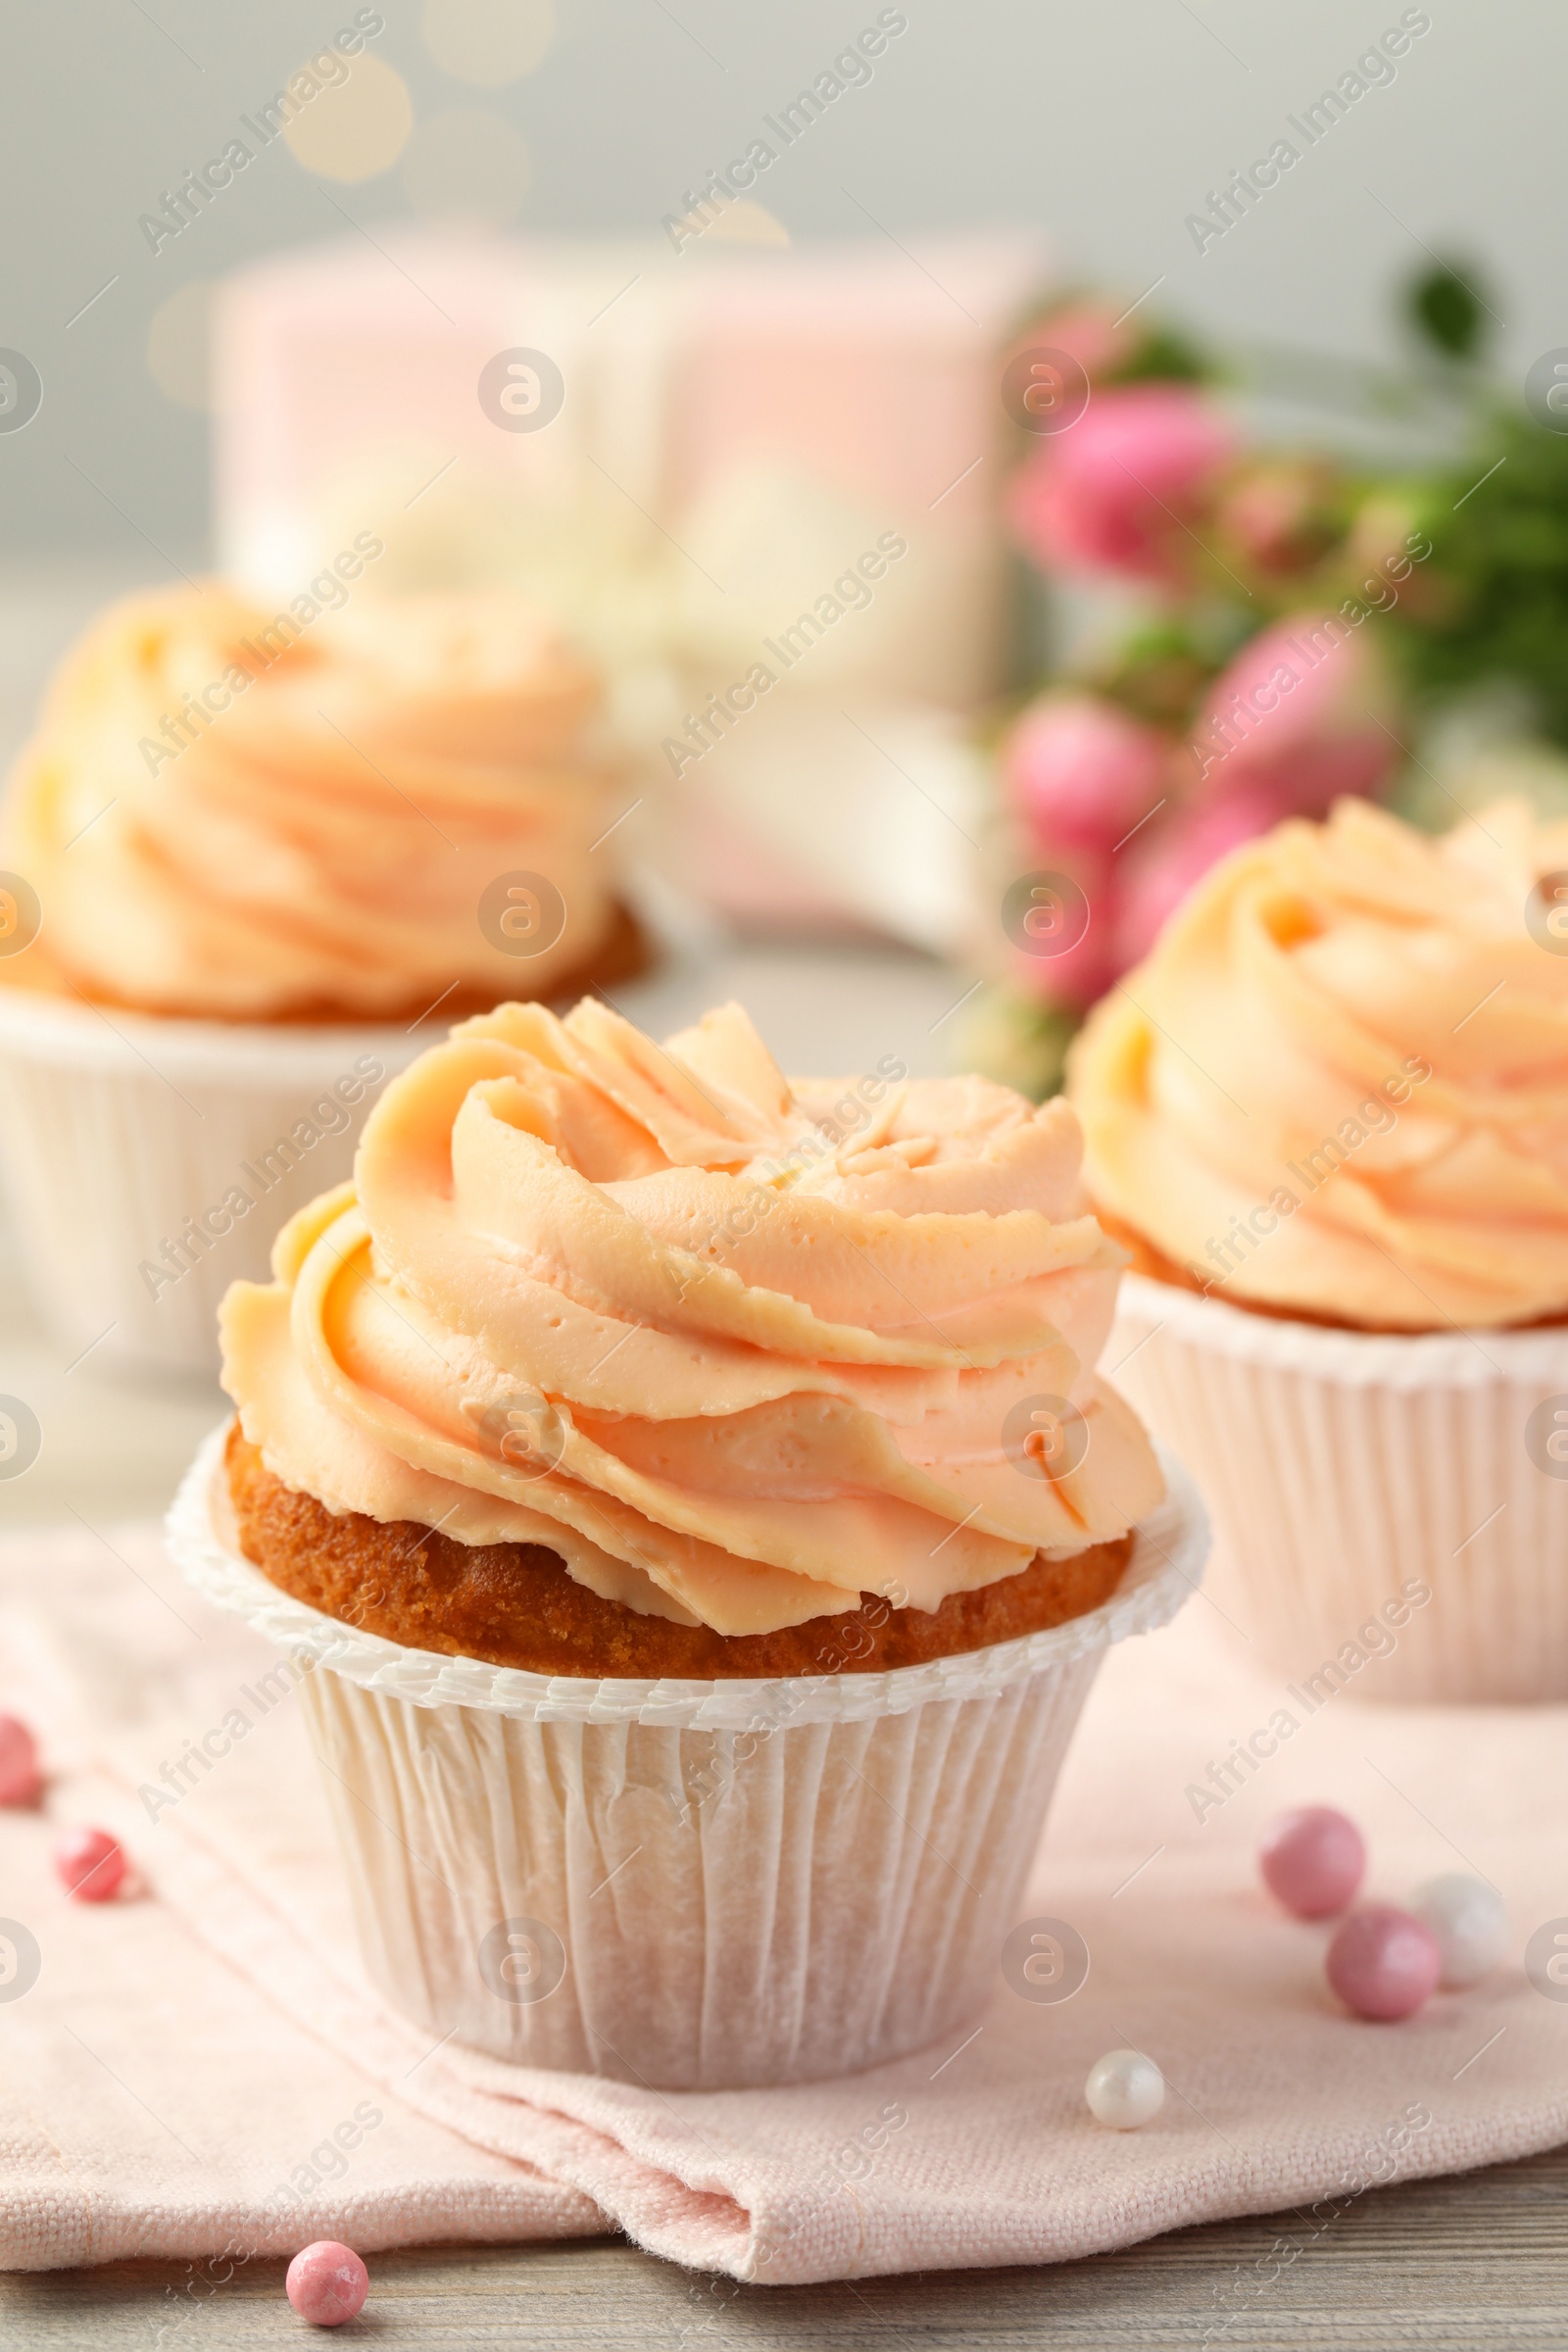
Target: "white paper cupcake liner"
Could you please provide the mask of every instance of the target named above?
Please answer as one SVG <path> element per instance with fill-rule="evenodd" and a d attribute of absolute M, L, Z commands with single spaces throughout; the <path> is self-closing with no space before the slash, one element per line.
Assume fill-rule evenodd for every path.
<path fill-rule="evenodd" d="M 547 1677 L 407 1648 L 333 1620 L 284 1594 L 237 1552 L 218 1432 L 202 1448 L 169 1516 L 169 1547 L 193 1586 L 271 1639 L 292 1658 L 345 1860 L 367 1966 L 393 2002 L 431 2031 L 514 2062 L 678 2087 L 732 2087 L 818 2079 L 874 2065 L 929 2042 L 974 2016 L 987 1997 L 1071 1732 L 1105 1647 L 1168 1621 L 1200 1579 L 1209 1537 L 1201 1504 L 1180 1466 L 1165 1458 L 1168 1497 L 1140 1531 L 1120 1589 L 1107 1604 L 1063 1626 L 995 1646 L 887 1673 L 747 1681 L 601 1680 Z"/>
<path fill-rule="evenodd" d="M 1377 1336 L 1259 1315 L 1147 1277 L 1127 1276 L 1103 1367 L 1155 1433 L 1186 1461 L 1214 1513 L 1218 1541 L 1207 1592 L 1269 1665 L 1313 1705 L 1343 1693 L 1380 1701 L 1541 1701 L 1568 1699 L 1568 1329 Z"/>
<path fill-rule="evenodd" d="M 129 1013 L 0 987 L 0 1166 L 26 1272 L 43 1310 L 69 1349 L 175 1371 L 213 1373 L 218 1365 L 216 1306 L 232 1279 L 266 1277 L 270 1245 L 283 1221 L 316 1195 L 347 1179 L 364 1115 L 389 1077 L 430 1042 L 432 1031 L 367 1024 L 318 1028 L 198 1022 Z M 363 1086 L 356 1102 L 331 1105 L 334 1088 Z M 188 1218 L 207 1234 L 207 1247 L 189 1233 Z M 367 1057 L 383 1076 L 365 1084 Z M 251 1206 L 236 1212 L 235 1191 L 249 1195 Z"/>

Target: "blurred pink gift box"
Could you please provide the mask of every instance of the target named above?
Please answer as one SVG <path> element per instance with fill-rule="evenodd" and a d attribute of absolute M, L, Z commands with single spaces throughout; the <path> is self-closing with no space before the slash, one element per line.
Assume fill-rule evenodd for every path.
<path fill-rule="evenodd" d="M 218 503 L 221 562 L 245 585 L 287 604 L 359 529 L 374 529 L 387 544 L 376 591 L 500 583 L 540 602 L 605 664 L 613 725 L 644 760 L 646 804 L 628 829 L 639 853 L 718 910 L 754 926 L 875 928 L 943 952 L 963 940 L 986 793 L 966 724 L 1004 682 L 1009 568 L 999 509 L 1012 439 L 999 392 L 1000 354 L 1047 277 L 1040 246 L 1014 237 L 765 249 L 685 242 L 465 241 L 389 234 L 383 245 L 322 245 L 247 269 L 221 290 L 217 320 Z"/>

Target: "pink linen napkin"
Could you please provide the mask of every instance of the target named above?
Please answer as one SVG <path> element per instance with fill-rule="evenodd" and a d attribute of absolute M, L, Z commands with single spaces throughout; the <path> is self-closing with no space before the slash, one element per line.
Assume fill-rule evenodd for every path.
<path fill-rule="evenodd" d="M 643 2246 L 688 2265 L 770 2283 L 1075 2257 L 1209 2218 L 1312 2205 L 1290 2229 L 1308 2238 L 1372 2182 L 1523 2155 L 1568 2138 L 1568 2004 L 1534 1988 L 1522 1961 L 1530 1936 L 1568 1911 L 1568 1857 L 1557 1814 L 1568 1761 L 1568 1708 L 1455 1712 L 1380 1707 L 1342 1693 L 1311 1711 L 1255 1668 L 1202 1598 L 1168 1630 L 1112 1651 L 1090 1700 L 1029 1892 L 1028 1915 L 1067 1922 L 1089 1947 L 1088 1981 L 1066 2001 L 1038 2000 L 1013 1965 L 968 2034 L 865 2076 L 777 2091 L 680 2094 L 513 2068 L 430 2038 L 389 2010 L 362 1978 L 305 1731 L 291 1698 L 267 1690 L 267 1645 L 185 1591 L 150 1528 L 10 1537 L 0 1547 L 0 1696 L 43 1735 L 52 1776 L 42 1811 L 0 1812 L 0 1911 L 36 1941 L 37 1980 L 18 1996 L 0 1980 L 0 2267 L 40 2268 L 128 2257 L 283 2254 L 325 2234 L 359 2245 L 581 2235 L 619 2226 Z M 1341 1804 L 1364 1825 L 1373 1852 L 1368 1892 L 1397 1900 L 1435 1872 L 1469 1868 L 1493 1878 L 1510 1903 L 1514 1948 L 1493 1979 L 1392 2028 L 1346 2017 L 1321 1981 L 1326 1931 L 1284 1919 L 1260 1892 L 1251 1856 L 1261 1827 L 1282 1806 L 1316 1799 Z M 83 1820 L 114 1829 L 137 1867 L 139 1892 L 97 1907 L 68 1901 L 48 1864 L 58 1826 Z M 1170 2087 L 1157 2121 L 1124 2135 L 1093 2123 L 1082 2090 L 1093 2060 L 1129 2043 L 1155 2057 Z M 1223 1759 L 1283 1708 L 1296 1724 L 1251 1775 Z M 237 1710 L 248 1726 L 215 1761 L 199 1766 L 200 1741 Z"/>

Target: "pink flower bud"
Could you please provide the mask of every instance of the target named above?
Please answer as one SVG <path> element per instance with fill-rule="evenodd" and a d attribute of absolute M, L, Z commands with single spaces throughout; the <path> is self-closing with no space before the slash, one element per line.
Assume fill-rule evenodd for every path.
<path fill-rule="evenodd" d="M 1337 478 L 1333 467 L 1320 458 L 1258 458 L 1246 464 L 1219 503 L 1214 519 L 1221 534 L 1231 540 L 1245 561 L 1266 574 L 1280 577 L 1304 570 L 1320 559 L 1333 542 L 1338 526 L 1336 512 Z"/>
<path fill-rule="evenodd" d="M 1046 567 L 1105 569 L 1167 585 L 1177 585 L 1192 572 L 1197 550 L 1184 527 L 1236 446 L 1231 426 L 1200 395 L 1182 384 L 1150 381 L 1097 393 L 1075 426 L 1042 442 L 1013 479 L 1009 501 L 1011 523 L 1028 552 Z"/>
<path fill-rule="evenodd" d="M 1205 802 L 1180 808 L 1167 818 L 1163 815 L 1142 833 L 1119 881 L 1119 906 L 1112 943 L 1118 970 L 1126 970 L 1146 956 L 1168 917 L 1214 863 L 1243 843 L 1269 831 L 1288 811 L 1262 784 L 1243 783 Z"/>
<path fill-rule="evenodd" d="M 1199 779 L 1209 791 L 1260 787 L 1273 796 L 1283 813 L 1322 814 L 1336 797 L 1374 792 L 1402 756 L 1402 747 L 1388 723 L 1392 701 L 1364 622 L 1358 626 L 1342 615 L 1306 613 L 1286 620 L 1250 639 L 1216 682 L 1193 734 Z"/>
<path fill-rule="evenodd" d="M 1013 929 L 1012 978 L 1025 993 L 1074 1010 L 1085 1008 L 1102 995 L 1118 972 L 1114 950 L 1115 899 L 1108 855 L 1079 845 L 1051 855 L 1041 853 L 1041 870 L 1050 873 L 1067 904 L 1068 919 L 1059 930 L 1045 926 L 1032 936 L 1028 924 Z M 1069 944 L 1057 946 L 1058 937 Z"/>
<path fill-rule="evenodd" d="M 1085 694 L 1042 697 L 1022 713 L 1003 749 L 1004 771 L 1015 805 L 1046 846 L 1079 844 L 1109 849 L 1145 816 L 1163 792 L 1171 749 L 1165 737 L 1109 704 Z"/>

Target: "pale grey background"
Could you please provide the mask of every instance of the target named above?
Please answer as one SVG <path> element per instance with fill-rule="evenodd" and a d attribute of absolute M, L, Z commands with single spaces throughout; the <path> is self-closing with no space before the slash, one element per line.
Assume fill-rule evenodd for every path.
<path fill-rule="evenodd" d="M 1237 230 L 1200 256 L 1182 223 L 1223 173 L 1254 157 L 1402 11 L 1399 1 L 1130 0 L 1064 7 L 1057 0 L 906 0 L 910 29 L 799 145 L 779 159 L 757 191 L 795 236 L 864 233 L 846 187 L 895 233 L 1022 221 L 1047 227 L 1081 270 L 1138 292 L 1164 273 L 1157 301 L 1226 334 L 1391 355 L 1390 292 L 1429 247 L 1473 254 L 1490 272 L 1509 374 L 1568 337 L 1559 236 L 1568 165 L 1559 128 L 1568 60 L 1568 14 L 1543 0 L 1431 0 L 1432 30 Z M 0 343 L 25 351 L 45 378 L 45 407 L 26 431 L 0 436 L 0 543 L 10 557 L 102 549 L 151 577 L 168 576 L 156 545 L 187 560 L 206 548 L 206 424 L 153 385 L 143 356 L 149 317 L 177 286 L 267 251 L 343 232 L 343 223 L 280 143 L 266 151 L 193 228 L 153 256 L 135 223 L 176 173 L 207 156 L 353 13 L 326 0 L 72 0 L 71 6 L 10 3 L 0 91 L 0 165 L 7 230 Z M 556 44 L 527 80 L 491 93 L 450 80 L 422 47 L 417 0 L 386 0 L 387 30 L 373 46 L 408 77 L 418 118 L 455 103 L 491 103 L 523 133 L 534 172 L 520 225 L 562 231 L 647 231 L 877 13 L 877 0 L 560 0 Z M 369 227 L 408 216 L 399 168 L 334 196 Z M 65 322 L 115 274 L 118 281 L 73 328 Z"/>

